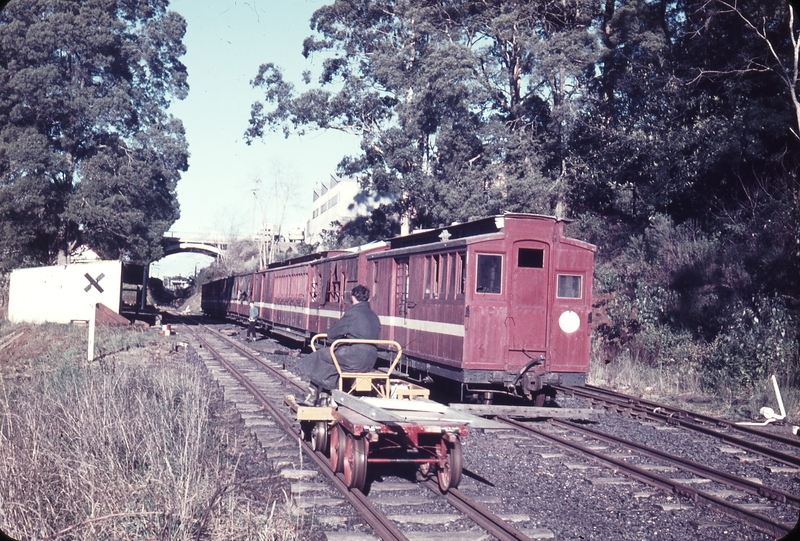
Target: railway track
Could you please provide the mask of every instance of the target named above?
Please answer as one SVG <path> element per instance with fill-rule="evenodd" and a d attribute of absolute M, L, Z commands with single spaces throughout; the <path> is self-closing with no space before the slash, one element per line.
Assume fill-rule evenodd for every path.
<path fill-rule="evenodd" d="M 561 429 L 564 434 L 560 435 L 543 428 L 509 418 L 500 419 L 520 431 L 547 442 L 554 446 L 586 457 L 629 478 L 664 491 L 687 497 L 693 501 L 750 525 L 766 533 L 779 537 L 788 532 L 794 524 L 770 518 L 763 513 L 771 506 L 749 500 L 743 503 L 730 502 L 726 498 L 740 493 L 743 499 L 747 493 L 759 499 L 765 498 L 793 508 L 786 515 L 796 515 L 800 504 L 800 498 L 786 491 L 766 486 L 756 481 L 728 473 L 694 461 L 568 421 L 551 420 L 547 425 Z M 583 441 L 579 442 L 567 437 L 569 433 L 580 435 Z M 663 472 L 680 472 L 681 477 L 668 476 Z M 707 484 L 709 488 L 694 488 L 695 483 L 703 486 Z"/>
<path fill-rule="evenodd" d="M 334 516 L 342 508 L 335 501 L 343 499 L 360 519 L 369 526 L 371 533 L 381 539 L 392 540 L 452 538 L 453 534 L 464 539 L 486 539 L 487 532 L 493 539 L 524 541 L 532 538 L 463 492 L 452 489 L 443 495 L 435 481 L 413 482 L 373 483 L 367 494 L 357 490 L 348 490 L 341 473 L 336 474 L 330 469 L 329 459 L 304 438 L 300 427 L 283 403 L 285 394 L 304 392 L 304 385 L 296 376 L 284 370 L 281 364 L 267 359 L 252 350 L 209 328 L 186 321 L 177 330 L 184 335 L 222 387 L 228 400 L 235 402 L 247 425 L 256 429 L 257 436 L 284 476 L 305 481 L 298 484 L 298 499 L 305 500 L 301 505 L 317 508 L 316 503 L 329 504 L 333 514 L 318 517 L 321 524 L 333 524 L 326 533 L 328 539 L 357 539 L 352 515 Z M 386 512 L 384 508 L 392 510 L 398 502 L 397 492 L 406 494 L 400 503 L 423 503 L 426 515 L 446 514 L 439 532 L 430 531 L 433 526 L 419 516 L 412 520 Z M 303 459 L 310 461 L 327 481 L 328 487 L 306 481 L 316 476 L 303 465 Z M 408 522 L 425 524 L 425 532 L 414 531 Z M 337 529 L 344 537 L 337 537 Z"/>
<path fill-rule="evenodd" d="M 783 464 L 792 468 L 800 468 L 800 439 L 713 417 L 692 412 L 673 406 L 642 399 L 591 386 L 581 387 L 564 387 L 558 389 L 568 395 L 589 399 L 593 404 L 648 420 L 682 428 L 717 438 L 729 444 Z"/>
<path fill-rule="evenodd" d="M 259 439 L 280 475 L 292 480 L 293 499 L 315 523 L 314 532 L 324 531 L 330 541 L 373 539 L 545 539 L 721 539 L 772 541 L 790 528 L 798 515 L 797 486 L 792 474 L 766 473 L 765 465 L 776 472 L 798 469 L 750 451 L 725 456 L 733 459 L 728 465 L 715 462 L 709 470 L 704 456 L 720 452 L 719 443 L 704 443 L 701 450 L 691 449 L 694 441 L 713 441 L 721 438 L 683 429 L 679 424 L 649 417 L 632 406 L 603 406 L 634 415 L 606 415 L 600 424 L 543 422 L 530 424 L 545 437 L 517 428 L 499 433 L 474 430 L 465 440 L 464 479 L 459 488 L 443 496 L 435 483 L 415 482 L 415 467 L 399 473 L 397 465 L 371 468 L 365 493 L 349 490 L 329 478 L 328 457 L 313 450 L 303 439 L 294 416 L 285 417 L 286 429 L 266 414 L 268 410 L 211 355 L 212 344 L 203 345 L 198 338 L 195 347 L 225 391 L 226 398 L 236 402 L 251 430 L 264 433 Z M 283 417 L 290 411 L 282 405 L 284 394 L 303 392 L 305 384 L 283 368 L 292 368 L 295 360 L 273 349 L 271 340 L 244 346 L 241 336 L 230 338 L 209 330 L 219 349 L 258 388 L 266 388 L 265 394 Z M 683 466 L 641 454 L 663 446 L 623 435 L 625 425 L 638 426 L 641 432 L 659 436 L 696 455 L 685 457 Z M 750 468 L 750 473 L 734 475 L 745 479 L 744 487 L 735 488 L 713 472 L 734 472 L 740 463 Z M 378 510 L 371 520 L 361 516 L 358 506 L 345 496 L 346 491 Z M 639 443 L 639 452 L 608 439 L 599 429 Z M 549 436 L 576 443 L 606 458 L 573 447 L 568 451 Z M 580 408 L 584 398 L 565 398 L 564 406 Z M 499 514 L 504 527 L 494 533 L 491 521 Z M 379 528 L 392 524 L 400 534 L 373 529 L 370 520 Z M 489 507 L 487 519 L 477 518 L 481 505 Z M 634 466 L 628 478 L 618 474 L 628 466 Z M 467 499 L 463 512 L 457 509 L 461 495 Z M 772 479 L 782 477 L 784 486 L 773 486 Z M 692 461 L 698 463 L 696 473 L 691 472 Z M 723 442 L 727 452 L 735 445 Z M 752 478 L 766 476 L 763 482 Z M 232 333 L 238 329 L 225 326 Z"/>
<path fill-rule="evenodd" d="M 797 487 L 800 477 L 786 477 L 800 474 L 800 448 L 796 439 L 673 407 L 589 386 L 585 388 L 561 388 L 566 395 L 586 399 L 611 411 L 630 414 L 637 423 L 681 432 L 688 435 L 679 441 L 699 442 L 697 433 L 712 441 L 724 442 L 725 447 L 717 447 L 721 454 L 737 457 L 740 463 L 750 465 L 749 474 L 730 473 L 737 468 L 715 458 L 716 467 L 705 464 L 713 458 L 709 455 L 696 460 L 682 456 L 681 452 L 670 452 L 570 421 L 551 419 L 547 424 L 523 422 L 507 417 L 497 418 L 521 432 L 577 455 L 586 457 L 631 479 L 692 500 L 776 537 L 784 535 L 794 526 L 800 504 Z M 677 442 L 676 432 L 671 432 L 672 446 L 680 451 L 690 449 L 693 445 Z M 661 472 L 679 472 L 668 477 Z M 769 477 L 765 482 L 759 472 Z"/>

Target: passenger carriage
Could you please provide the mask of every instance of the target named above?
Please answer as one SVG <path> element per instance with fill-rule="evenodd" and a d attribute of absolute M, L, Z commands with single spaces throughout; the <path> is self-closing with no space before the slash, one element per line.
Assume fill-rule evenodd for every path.
<path fill-rule="evenodd" d="M 523 214 L 507 214 L 473 222 L 451 226 L 392 239 L 387 250 L 365 256 L 371 265 L 372 307 L 382 317 L 382 338 L 395 340 L 403 345 L 405 354 L 401 370 L 421 380 L 434 381 L 444 379 L 459 383 L 463 395 L 481 395 L 487 399 L 497 392 L 513 394 L 518 392 L 541 403 L 545 397 L 540 391 L 545 384 L 583 385 L 589 368 L 589 351 L 594 245 L 563 236 L 564 222 L 551 217 Z"/>
<path fill-rule="evenodd" d="M 204 285 L 203 308 L 208 314 L 246 319 L 249 298 L 257 302 L 261 327 L 306 342 L 315 334 L 322 333 L 351 305 L 349 291 L 359 282 L 371 289 L 370 304 L 381 320 L 381 339 L 399 342 L 405 352 L 395 371 L 419 383 L 456 386 L 463 398 L 479 398 L 488 402 L 498 393 L 525 397 L 541 406 L 549 384 L 582 385 L 589 370 L 589 351 L 594 245 L 564 236 L 565 221 L 547 216 L 527 214 L 508 214 L 421 232 L 350 250 L 314 254 L 269 266 L 266 270 Z"/>

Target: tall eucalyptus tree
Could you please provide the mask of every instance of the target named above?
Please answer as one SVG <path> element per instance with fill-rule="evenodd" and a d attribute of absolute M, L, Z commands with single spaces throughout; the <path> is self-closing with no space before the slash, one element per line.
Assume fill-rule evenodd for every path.
<path fill-rule="evenodd" d="M 416 0 L 340 0 L 315 12 L 311 22 L 316 35 L 305 40 L 303 54 L 323 57 L 323 69 L 317 84 L 299 93 L 283 79 L 280 69 L 271 63 L 262 65 L 252 84 L 265 90 L 265 101 L 254 103 L 247 135 L 250 139 L 261 137 L 266 129 L 303 133 L 307 129 L 338 129 L 361 136 L 361 155 L 344 159 L 341 166 L 343 173 L 360 175 L 365 185 L 395 196 L 397 211 L 419 227 L 462 220 L 505 210 L 551 210 L 565 191 L 558 183 L 570 174 L 568 143 L 577 108 L 573 103 L 585 97 L 585 75 L 595 58 L 595 40 L 590 32 L 591 4 L 583 0 L 549 2 L 445 0 L 433 3 Z"/>
<path fill-rule="evenodd" d="M 12 0 L 0 13 L 0 264 L 1 268 L 66 260 L 71 250 L 84 243 L 106 257 L 148 262 L 161 256 L 160 238 L 179 215 L 175 189 L 181 172 L 187 169 L 188 153 L 182 123 L 166 112 L 171 99 L 183 99 L 188 91 L 185 68 L 178 58 L 185 52 L 182 41 L 185 30 L 184 18 L 168 10 L 168 0 Z"/>

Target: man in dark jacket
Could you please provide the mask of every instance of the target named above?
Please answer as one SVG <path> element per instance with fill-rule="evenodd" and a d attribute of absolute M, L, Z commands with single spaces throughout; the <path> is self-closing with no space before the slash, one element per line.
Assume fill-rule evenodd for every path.
<path fill-rule="evenodd" d="M 328 329 L 327 338 L 329 342 L 344 338 L 374 340 L 379 338 L 380 324 L 379 318 L 371 309 L 369 303 L 369 291 L 364 285 L 356 285 L 351 292 L 353 305 Z M 309 378 L 312 385 L 304 402 L 309 405 L 319 401 L 319 392 L 328 393 L 334 388 L 338 388 L 338 374 L 332 360 L 329 348 L 322 348 L 301 360 L 298 367 Z M 377 359 L 377 348 L 370 344 L 346 344 L 337 346 L 335 355 L 343 372 L 366 372 L 373 368 Z"/>

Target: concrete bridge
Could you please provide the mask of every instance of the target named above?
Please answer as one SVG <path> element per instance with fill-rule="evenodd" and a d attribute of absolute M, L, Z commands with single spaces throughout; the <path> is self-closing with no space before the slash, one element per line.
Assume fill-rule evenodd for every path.
<path fill-rule="evenodd" d="M 167 231 L 162 239 L 162 245 L 164 249 L 165 256 L 184 252 L 205 254 L 216 258 L 223 255 L 228 246 L 228 241 L 218 234 L 207 234 Z"/>

